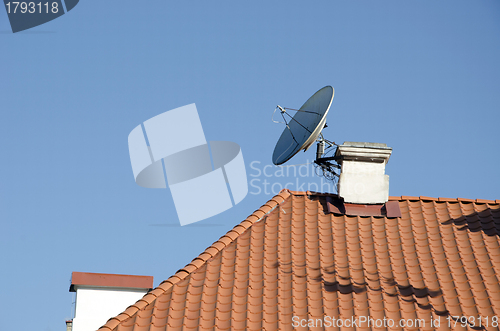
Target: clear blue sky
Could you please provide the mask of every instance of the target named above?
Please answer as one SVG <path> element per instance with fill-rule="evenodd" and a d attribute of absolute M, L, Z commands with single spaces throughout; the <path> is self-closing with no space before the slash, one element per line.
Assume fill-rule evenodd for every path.
<path fill-rule="evenodd" d="M 270 164 L 272 151 L 283 127 L 270 121 L 275 105 L 297 108 L 320 87 L 332 85 L 336 92 L 324 134 L 332 141 L 365 141 L 385 143 L 394 149 L 387 168 L 391 195 L 500 199 L 499 151 L 500 93 L 500 2 L 488 0 L 452 1 L 133 1 L 81 1 L 71 12 L 47 24 L 12 35 L 5 10 L 0 10 L 1 171 L 0 198 L 0 310 L 3 317 L 0 330 L 64 330 L 64 320 L 71 317 L 73 295 L 68 292 L 71 271 L 153 275 L 156 285 L 196 257 L 199 253 L 273 196 L 250 186 L 249 196 L 233 209 L 196 224 L 180 227 L 169 190 L 144 189 L 135 184 L 128 155 L 127 136 L 136 125 L 162 112 L 195 102 L 208 140 L 228 140 L 241 145 L 250 181 L 263 190 L 263 179 L 278 187 L 297 178 L 257 175 L 259 170 Z M 314 158 L 313 150 L 298 155 L 290 163 L 303 163 Z M 313 174 L 298 179 L 300 184 L 320 181 Z M 193 205 L 204 197 L 193 191 Z"/>

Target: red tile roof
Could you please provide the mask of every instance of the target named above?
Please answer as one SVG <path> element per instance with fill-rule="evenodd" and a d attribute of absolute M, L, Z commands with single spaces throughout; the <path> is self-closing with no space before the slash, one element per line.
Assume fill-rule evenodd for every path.
<path fill-rule="evenodd" d="M 390 201 L 398 201 L 401 217 L 373 216 L 357 216 L 328 212 L 328 200 L 337 198 L 332 195 L 284 190 L 208 248 L 190 263 L 121 314 L 109 320 L 100 330 L 131 331 L 184 330 L 291 330 L 293 323 L 299 323 L 300 319 L 321 319 L 326 325 L 328 316 L 343 321 L 370 317 L 374 321 L 382 320 L 405 321 L 424 320 L 426 327 L 421 329 L 430 329 L 431 319 L 440 321 L 442 330 L 450 329 L 448 317 L 457 316 L 476 317 L 482 316 L 482 325 L 492 330 L 494 316 L 500 317 L 500 201 L 431 198 L 427 197 L 391 197 Z M 327 327 L 306 327 L 298 329 L 323 330 Z"/>
<path fill-rule="evenodd" d="M 153 277 L 151 276 L 125 275 L 115 274 L 93 273 L 79 272 L 73 272 L 71 282 L 70 291 L 75 293 L 75 286 L 84 286 L 107 287 L 131 288 L 142 289 L 151 289 L 153 286 Z"/>

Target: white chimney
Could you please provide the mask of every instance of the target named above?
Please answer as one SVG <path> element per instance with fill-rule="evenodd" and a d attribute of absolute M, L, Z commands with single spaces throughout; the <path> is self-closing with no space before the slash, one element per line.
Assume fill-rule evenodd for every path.
<path fill-rule="evenodd" d="M 143 297 L 153 286 L 153 276 L 140 276 L 109 274 L 93 273 L 73 272 L 70 292 L 76 292 L 75 315 L 70 326 L 72 331 L 94 331 L 103 325 L 112 317 L 116 316 Z"/>
<path fill-rule="evenodd" d="M 344 202 L 362 204 L 382 204 L 388 202 L 389 192 L 389 176 L 385 174 L 385 167 L 393 150 L 385 144 L 378 143 L 356 142 L 344 142 L 336 151 L 336 160 L 341 166 L 341 172 L 338 184 L 338 188 L 339 196 L 343 198 Z"/>

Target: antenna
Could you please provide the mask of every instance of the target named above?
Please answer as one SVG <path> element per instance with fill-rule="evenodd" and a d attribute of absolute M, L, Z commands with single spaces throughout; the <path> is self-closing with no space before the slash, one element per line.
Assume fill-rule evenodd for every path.
<path fill-rule="evenodd" d="M 325 139 L 321 132 L 326 126 L 326 117 L 334 97 L 334 89 L 330 86 L 325 86 L 313 95 L 298 109 L 287 108 L 278 105 L 274 110 L 273 117 L 278 109 L 286 126 L 277 143 L 274 150 L 272 160 L 275 165 L 281 165 L 289 160 L 301 150 L 307 151 L 312 144 L 317 141 L 316 159 L 314 162 L 318 167 L 324 177 L 333 180 L 338 174 L 334 171 L 341 168 L 335 163 L 335 157 L 327 157 L 332 148 L 337 146 L 335 143 Z M 293 117 L 286 110 L 297 111 Z M 288 122 L 285 116 L 288 116 Z M 326 154 L 324 150 L 328 150 Z"/>

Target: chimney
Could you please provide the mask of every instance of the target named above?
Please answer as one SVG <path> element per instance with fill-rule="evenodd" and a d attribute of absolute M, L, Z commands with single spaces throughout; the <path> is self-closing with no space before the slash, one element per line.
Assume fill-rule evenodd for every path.
<path fill-rule="evenodd" d="M 71 324 L 66 327 L 70 326 L 72 331 L 94 331 L 103 325 L 111 318 L 121 313 L 129 306 L 133 304 L 144 296 L 153 286 L 153 276 L 141 276 L 109 274 L 93 273 L 73 272 L 71 281 L 70 292 L 76 292 L 75 314 Z"/>
<path fill-rule="evenodd" d="M 385 174 L 385 167 L 393 150 L 385 144 L 379 143 L 357 142 L 344 142 L 336 151 L 336 160 L 341 166 L 341 172 L 338 184 L 338 188 L 339 196 L 343 198 L 344 202 L 362 204 L 382 204 L 388 202 L 389 192 L 389 176 Z"/>

